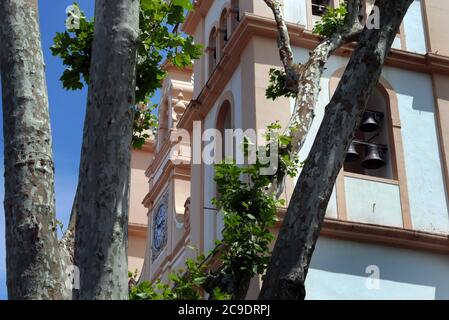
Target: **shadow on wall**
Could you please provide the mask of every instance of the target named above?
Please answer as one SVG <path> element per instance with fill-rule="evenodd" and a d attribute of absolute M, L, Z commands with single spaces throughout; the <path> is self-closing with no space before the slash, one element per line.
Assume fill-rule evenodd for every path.
<path fill-rule="evenodd" d="M 398 96 L 399 112 L 401 120 L 401 131 L 403 139 L 411 208 L 413 224 L 415 228 L 432 232 L 449 233 L 449 201 L 443 177 L 444 170 L 441 150 L 438 146 L 440 138 L 437 121 L 432 79 L 430 75 L 388 67 L 384 67 L 383 75 L 391 84 Z M 443 99 L 449 100 L 449 92 L 445 91 Z"/>
<path fill-rule="evenodd" d="M 400 95 L 407 96 L 412 99 L 412 110 L 418 111 L 434 113 L 435 111 L 433 96 L 433 91 L 431 83 L 431 79 L 429 75 L 416 73 L 411 71 L 407 71 L 403 70 L 399 73 L 388 72 L 389 68 L 384 68 L 384 71 L 391 82 L 397 94 Z M 409 73 L 409 76 L 405 76 L 404 73 Z"/>
<path fill-rule="evenodd" d="M 419 251 L 346 241 L 327 238 L 320 238 L 311 262 L 311 268 L 306 283 L 308 298 L 317 299 L 449 299 L 449 279 L 447 275 L 449 268 L 449 260 L 448 256 Z M 378 269 L 380 279 L 378 288 L 366 286 L 373 268 Z"/>

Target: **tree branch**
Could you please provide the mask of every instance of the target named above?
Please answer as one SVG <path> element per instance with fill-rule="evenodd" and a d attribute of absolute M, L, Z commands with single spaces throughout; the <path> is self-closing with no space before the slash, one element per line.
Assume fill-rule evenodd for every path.
<path fill-rule="evenodd" d="M 290 158 L 295 157 L 301 149 L 304 144 L 315 115 L 315 108 L 320 90 L 320 83 L 324 68 L 329 58 L 338 48 L 347 43 L 356 40 L 364 28 L 358 19 L 361 7 L 361 0 L 347 0 L 348 12 L 345 25 L 330 37 L 322 40 L 310 54 L 308 61 L 303 64 L 296 64 L 291 63 L 289 69 L 285 69 L 287 78 L 286 83 L 286 87 L 290 90 L 297 92 L 295 107 L 286 130 L 284 134 L 291 137 L 291 143 L 289 147 Z M 265 0 L 266 3 L 273 11 L 278 26 L 279 38 L 289 40 L 287 28 L 282 27 L 285 23 L 279 9 L 279 5 L 278 1 Z M 277 181 L 273 182 L 270 192 L 276 191 L 277 196 L 282 193 L 283 185 L 278 182 L 283 180 L 283 175 L 279 174 Z M 292 53 L 290 43 L 281 43 L 283 49 L 280 49 L 281 62 L 284 58 L 284 51 L 287 50 Z"/>
<path fill-rule="evenodd" d="M 277 25 L 278 31 L 278 46 L 281 60 L 284 66 L 286 72 L 287 74 L 292 67 L 293 63 L 293 54 L 290 43 L 290 39 L 287 26 L 283 17 L 281 5 L 280 1 L 276 0 L 264 0 L 265 2 L 270 8 L 273 12 L 275 20 Z"/>
<path fill-rule="evenodd" d="M 304 65 L 293 63 L 293 57 L 288 30 L 282 12 L 280 2 L 275 0 L 264 0 L 273 12 L 278 31 L 278 45 L 280 58 L 287 76 L 286 87 L 290 90 L 297 92 L 295 108 L 285 133 L 292 138 L 289 150 L 291 158 L 295 156 L 303 146 L 308 132 L 313 121 L 315 107 L 320 89 L 320 83 L 324 67 L 332 53 L 342 45 L 355 39 L 363 28 L 358 19 L 360 0 L 350 0 L 350 12 L 347 17 L 347 21 L 344 26 L 329 38 L 323 39 L 310 54 L 308 61 Z M 226 292 L 233 292 L 233 297 L 237 299 L 243 299 L 251 279 L 231 280 L 225 272 L 216 271 L 212 273 L 205 286 L 206 291 L 213 297 L 213 289 L 219 287 Z M 281 195 L 284 188 L 284 173 L 279 173 L 268 191 L 269 195 L 275 192 L 278 199 Z"/>
<path fill-rule="evenodd" d="M 304 284 L 312 256 L 322 225 L 328 204 L 336 178 L 342 167 L 347 149 L 360 122 L 368 100 L 377 84 L 386 58 L 390 50 L 397 31 L 404 16 L 413 0 L 377 0 L 381 11 L 381 28 L 377 30 L 364 30 L 357 48 L 351 58 L 335 93 L 326 108 L 326 112 L 318 133 L 295 188 L 282 226 L 277 239 L 273 253 L 263 284 L 259 299 L 305 299 L 305 289 Z"/>
<path fill-rule="evenodd" d="M 2 96 L 4 143 L 5 217 L 6 258 L 8 297 L 13 300 L 22 299 L 65 299 L 65 271 L 60 257 L 56 229 L 54 190 L 54 166 L 52 150 L 52 139 L 48 103 L 48 94 L 45 79 L 45 70 L 42 52 L 38 12 L 38 2 L 34 0 L 1 0 L 0 5 L 0 65 L 2 81 Z"/>

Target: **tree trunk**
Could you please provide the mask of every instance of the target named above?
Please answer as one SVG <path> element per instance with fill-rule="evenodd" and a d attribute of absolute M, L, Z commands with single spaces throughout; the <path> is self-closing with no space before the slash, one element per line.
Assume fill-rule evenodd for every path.
<path fill-rule="evenodd" d="M 76 212 L 75 247 L 75 262 L 80 270 L 80 288 L 75 297 L 79 299 L 128 299 L 128 285 L 127 242 L 129 185 L 130 181 L 130 158 L 135 90 L 135 73 L 137 40 L 139 29 L 139 0 L 96 0 L 95 25 L 89 88 L 81 158 Z"/>
<path fill-rule="evenodd" d="M 292 196 L 285 219 L 276 242 L 273 254 L 263 284 L 259 299 L 305 299 L 305 293 L 304 284 L 312 255 L 321 229 L 330 196 L 337 176 L 342 167 L 346 152 L 355 130 L 359 124 L 368 100 L 379 79 L 384 61 L 389 52 L 397 31 L 406 12 L 413 0 L 379 0 L 375 3 L 380 9 L 380 30 L 364 30 L 357 48 L 352 56 L 336 91 L 326 109 L 326 113 Z"/>
<path fill-rule="evenodd" d="M 338 48 L 344 44 L 357 39 L 363 29 L 363 27 L 359 20 L 360 8 L 361 0 L 351 0 L 347 1 L 348 16 L 344 25 L 329 37 L 320 42 L 310 54 L 308 61 L 304 64 L 297 64 L 293 63 L 293 52 L 291 48 L 289 34 L 282 12 L 282 3 L 278 0 L 264 0 L 273 13 L 278 29 L 278 45 L 280 57 L 286 76 L 286 88 L 296 92 L 296 96 L 295 107 L 293 111 L 288 125 L 284 133 L 292 139 L 288 149 L 291 159 L 297 156 L 305 142 L 315 116 L 315 107 L 319 96 L 321 79 L 327 62 L 329 58 Z M 278 172 L 277 179 L 272 184 L 268 193 L 276 192 L 277 199 L 281 197 L 284 187 L 283 183 L 285 173 Z"/>
<path fill-rule="evenodd" d="M 311 53 L 309 60 L 303 65 L 301 65 L 298 71 L 297 92 L 298 92 L 294 109 L 285 134 L 292 138 L 290 146 L 290 153 L 292 157 L 298 154 L 304 143 L 313 121 L 315 114 L 315 107 L 319 96 L 321 79 L 327 62 L 329 58 L 346 40 L 344 34 L 336 33 L 334 36 L 321 42 Z"/>
<path fill-rule="evenodd" d="M 349 13 L 345 25 L 331 36 L 320 42 L 310 54 L 308 61 L 303 64 L 294 63 L 293 52 L 291 48 L 288 29 L 283 16 L 282 2 L 278 0 L 263 0 L 272 11 L 277 25 L 279 54 L 287 78 L 286 88 L 296 92 L 295 107 L 284 134 L 292 138 L 288 150 L 291 160 L 297 155 L 305 142 L 315 115 L 315 107 L 319 96 L 321 79 L 327 62 L 330 56 L 342 45 L 353 40 L 359 36 L 363 27 L 359 21 L 360 5 L 360 0 L 351 0 L 348 4 Z M 210 277 L 211 282 L 206 285 L 208 293 L 213 297 L 214 284 L 227 292 L 233 292 L 233 299 L 245 299 L 251 280 L 246 278 L 232 281 L 222 273 Z M 278 200 L 282 195 L 284 188 L 284 180 L 285 172 L 278 172 L 266 193 L 271 194 L 275 193 Z"/>
<path fill-rule="evenodd" d="M 2 78 L 4 141 L 5 196 L 4 204 L 5 214 L 7 259 L 6 257 L 8 295 L 10 299 L 62 299 L 68 297 L 65 287 L 66 276 L 59 249 L 56 230 L 54 188 L 54 167 L 52 153 L 52 143 L 43 57 L 41 47 L 37 0 L 1 0 L 0 5 L 0 61 Z"/>

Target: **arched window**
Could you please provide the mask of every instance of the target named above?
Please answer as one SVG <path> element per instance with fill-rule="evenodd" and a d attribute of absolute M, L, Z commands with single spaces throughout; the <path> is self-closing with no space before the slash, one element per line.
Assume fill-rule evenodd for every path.
<path fill-rule="evenodd" d="M 223 102 L 223 103 L 218 114 L 216 127 L 219 131 L 222 137 L 221 146 L 216 146 L 217 155 L 218 161 L 226 160 L 226 158 L 233 157 L 233 149 L 231 146 L 231 141 L 228 141 L 225 133 L 227 129 L 233 129 L 231 115 L 231 103 L 227 100 Z M 228 146 L 228 148 L 225 147 Z"/>
<path fill-rule="evenodd" d="M 368 102 L 359 127 L 355 130 L 353 142 L 348 149 L 343 169 L 338 176 L 335 184 L 337 213 L 338 219 L 367 223 L 394 226 L 412 229 L 407 188 L 407 181 L 400 121 L 398 97 L 393 87 L 381 75 L 378 86 L 374 90 Z M 333 95 L 344 72 L 344 67 L 335 71 L 329 83 L 329 94 Z"/>
<path fill-rule="evenodd" d="M 235 30 L 240 20 L 240 11 L 239 0 L 232 0 L 231 3 L 231 24 L 232 32 Z"/>
<path fill-rule="evenodd" d="M 355 138 L 348 151 L 346 160 L 344 166 L 344 171 L 375 177 L 383 178 L 393 180 L 397 180 L 397 174 L 395 154 L 395 146 L 393 141 L 391 117 L 389 103 L 386 98 L 382 93 L 382 88 L 378 86 L 373 93 L 369 101 L 361 123 L 355 134 Z"/>
<path fill-rule="evenodd" d="M 223 50 L 227 43 L 228 39 L 227 20 L 228 15 L 227 13 L 227 9 L 224 9 L 222 13 L 220 18 L 219 31 L 219 44 L 220 60 L 223 55 Z"/>
<path fill-rule="evenodd" d="M 209 37 L 208 48 L 207 47 L 208 52 L 209 68 L 208 73 L 209 77 L 211 76 L 216 66 L 217 60 L 216 36 L 217 31 L 215 27 L 214 27 L 211 32 Z"/>
<path fill-rule="evenodd" d="M 232 142 L 227 139 L 233 139 L 233 136 L 229 136 L 225 134 L 227 129 L 233 129 L 231 106 L 231 103 L 226 99 L 221 106 L 217 117 L 216 128 L 220 133 L 222 138 L 215 141 L 221 141 L 221 146 L 215 144 L 216 159 L 219 163 L 230 158 L 233 158 L 234 154 L 234 147 Z M 224 216 L 221 210 L 217 212 L 215 219 L 215 240 L 222 240 L 222 231 L 224 227 Z M 218 191 L 219 190 L 215 189 L 215 196 L 219 197 Z"/>

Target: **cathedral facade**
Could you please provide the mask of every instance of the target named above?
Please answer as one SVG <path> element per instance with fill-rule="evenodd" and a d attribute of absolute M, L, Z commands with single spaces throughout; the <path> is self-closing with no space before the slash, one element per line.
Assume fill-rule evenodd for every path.
<path fill-rule="evenodd" d="M 306 284 L 307 299 L 449 299 L 449 202 L 449 34 L 445 25 L 449 4 L 446 0 L 415 0 L 402 23 L 376 89 L 369 102 L 361 126 L 357 131 L 343 168 L 338 176 L 328 208 L 323 228 L 313 256 Z M 294 99 L 280 98 L 274 102 L 266 98 L 265 91 L 269 84 L 269 69 L 282 67 L 277 46 L 277 28 L 271 11 L 262 0 L 197 0 L 194 11 L 188 13 L 183 30 L 204 46 L 204 55 L 192 67 L 180 70 L 166 63 L 168 77 L 164 80 L 159 111 L 159 125 L 156 136 L 147 142 L 142 150 L 134 150 L 132 156 L 129 238 L 129 271 L 137 269 L 141 280 L 153 281 L 166 278 L 169 272 L 183 267 L 185 259 L 195 255 L 192 246 L 207 254 L 221 236 L 223 217 L 211 200 L 217 196 L 214 178 L 214 164 L 202 159 L 210 143 L 207 130 L 262 130 L 275 121 L 286 127 L 295 103 Z M 283 12 L 288 25 L 295 61 L 304 62 L 319 40 L 311 31 L 315 22 L 322 17 L 324 5 L 337 6 L 341 0 L 283 0 Z M 325 108 L 337 86 L 353 49 L 349 46 L 336 52 L 329 60 L 322 78 L 315 119 L 300 155 L 301 161 L 306 159 L 325 112 Z M 287 206 L 296 181 L 288 177 L 283 195 Z M 247 299 L 256 298 L 261 287 L 261 279 L 254 278 Z M 365 6 L 369 12 L 373 1 L 367 0 Z M 278 208 L 281 219 L 287 208 Z"/>

